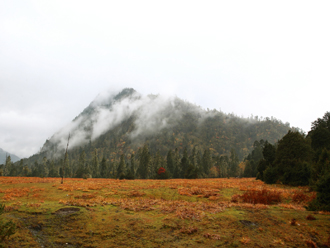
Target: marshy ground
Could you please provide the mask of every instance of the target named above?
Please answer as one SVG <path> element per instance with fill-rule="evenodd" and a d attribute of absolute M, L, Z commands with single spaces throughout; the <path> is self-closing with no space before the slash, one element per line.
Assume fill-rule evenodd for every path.
<path fill-rule="evenodd" d="M 253 178 L 241 179 L 206 179 L 186 180 L 182 179 L 160 180 L 67 179 L 61 184 L 59 178 L 0 177 L 0 201 L 6 204 L 6 211 L 2 218 L 14 221 L 18 227 L 16 233 L 2 243 L 3 247 L 173 247 L 330 247 L 330 214 L 325 212 L 309 212 L 303 207 L 316 195 L 306 187 L 291 187 L 280 185 L 266 185 L 262 182 Z"/>

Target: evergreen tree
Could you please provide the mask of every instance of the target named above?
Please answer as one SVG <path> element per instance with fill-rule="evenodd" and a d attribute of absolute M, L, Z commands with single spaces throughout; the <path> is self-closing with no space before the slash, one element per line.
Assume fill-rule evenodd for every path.
<path fill-rule="evenodd" d="M 203 156 L 200 150 L 197 152 L 196 159 L 196 167 L 199 172 L 199 173 L 203 173 L 204 169 L 203 171 Z"/>
<path fill-rule="evenodd" d="M 219 156 L 218 159 L 219 173 L 219 177 L 223 178 L 228 177 L 229 177 L 229 170 L 228 172 L 229 166 L 229 160 L 228 156 L 224 155 L 226 156 Z"/>
<path fill-rule="evenodd" d="M 263 180 L 263 174 L 264 172 L 270 164 L 264 159 L 260 160 L 257 166 L 257 171 L 258 171 L 257 175 L 257 179 Z"/>
<path fill-rule="evenodd" d="M 310 178 L 310 166 L 312 159 L 312 151 L 311 146 L 309 140 L 304 137 L 301 133 L 297 132 L 289 131 L 278 143 L 274 164 L 277 168 L 278 173 L 280 181 L 285 184 L 296 185 L 305 185 L 309 182 L 300 179 L 304 178 Z"/>
<path fill-rule="evenodd" d="M 162 159 L 160 155 L 159 150 L 158 150 L 155 155 L 153 159 L 152 168 L 152 170 L 153 172 L 158 171 L 159 168 L 163 166 L 162 163 Z M 155 175 L 150 175 L 150 176 L 149 178 L 155 177 L 153 176 Z"/>
<path fill-rule="evenodd" d="M 59 177 L 58 167 L 57 169 L 55 166 L 54 160 L 52 160 L 50 161 L 49 172 L 49 177 Z"/>
<path fill-rule="evenodd" d="M 202 159 L 202 163 L 203 171 L 206 177 L 207 175 L 208 177 L 211 167 L 212 167 L 212 163 L 210 151 L 209 149 L 205 149 L 204 152 Z"/>
<path fill-rule="evenodd" d="M 310 183 L 313 188 L 315 188 L 317 183 L 319 179 L 329 171 L 330 171 L 330 152 L 324 148 L 322 152 L 319 157 L 319 161 L 318 159 L 317 163 L 313 163 L 311 170 L 311 178 Z"/>
<path fill-rule="evenodd" d="M 266 168 L 267 167 L 263 168 L 262 172 L 260 172 L 257 170 L 258 165 L 263 158 L 263 151 L 266 145 L 268 150 L 268 144 L 270 145 L 268 142 L 261 139 L 260 141 L 255 141 L 253 146 L 254 148 L 252 151 L 244 160 L 245 161 L 247 166 L 245 167 L 246 173 L 245 171 L 243 177 L 255 177 L 259 173 L 258 178 L 260 177 L 263 178 L 261 176 L 263 172 Z"/>
<path fill-rule="evenodd" d="M 174 170 L 174 161 L 173 157 L 172 152 L 170 149 L 167 154 L 167 158 L 166 163 L 167 161 L 167 166 L 166 166 L 171 176 L 172 174 L 173 176 Z"/>
<path fill-rule="evenodd" d="M 319 153 L 324 149 L 330 150 L 330 112 L 326 112 L 323 117 L 324 118 L 319 118 L 315 121 L 312 124 L 311 130 L 308 134 L 308 135 L 311 139 L 311 145 L 314 151 L 316 151 Z"/>
<path fill-rule="evenodd" d="M 184 177 L 188 179 L 194 179 L 198 178 L 199 173 L 197 168 L 190 163 L 189 162 L 188 167 L 185 173 Z"/>
<path fill-rule="evenodd" d="M 107 178 L 108 176 L 108 170 L 106 161 L 105 157 L 103 157 L 101 163 L 100 169 L 101 173 L 100 174 L 101 178 Z"/>
<path fill-rule="evenodd" d="M 30 172 L 30 171 L 27 165 L 26 164 L 23 168 L 22 172 L 22 176 L 25 177 L 29 176 Z"/>
<path fill-rule="evenodd" d="M 249 160 L 246 160 L 245 163 L 245 167 L 243 177 L 252 177 L 253 173 L 251 164 Z"/>
<path fill-rule="evenodd" d="M 96 147 L 93 152 L 91 164 L 92 166 L 92 174 L 93 178 L 98 178 L 100 177 L 99 166 L 99 161 Z"/>
<path fill-rule="evenodd" d="M 65 162 L 64 171 L 64 177 L 72 177 L 72 170 L 70 161 L 68 153 L 66 153 L 65 155 L 64 164 Z"/>
<path fill-rule="evenodd" d="M 6 159 L 4 169 L 4 173 L 3 171 L 4 176 L 8 176 L 11 170 L 12 164 L 10 155 L 5 157 L 7 158 Z"/>
<path fill-rule="evenodd" d="M 317 196 L 309 205 L 307 209 L 313 211 L 319 210 L 328 211 L 330 212 L 330 172 L 328 169 L 320 178 L 316 185 Z"/>
<path fill-rule="evenodd" d="M 174 158 L 174 167 L 173 178 L 180 178 L 182 174 L 182 169 L 180 165 L 181 163 L 181 159 L 177 148 L 175 149 Z"/>
<path fill-rule="evenodd" d="M 45 177 L 47 177 L 49 173 L 49 170 L 47 164 L 48 161 L 46 157 L 44 157 L 42 163 L 42 175 L 40 176 Z"/>
<path fill-rule="evenodd" d="M 133 153 L 131 156 L 130 163 L 131 161 L 131 166 L 130 170 L 131 168 L 131 173 L 134 179 L 135 177 L 135 169 L 136 171 L 135 166 L 135 157 Z"/>
<path fill-rule="evenodd" d="M 180 165 L 181 171 L 180 177 L 183 178 L 184 178 L 184 177 L 189 166 L 189 163 L 187 150 L 185 147 L 183 154 L 183 158 L 182 156 Z"/>
<path fill-rule="evenodd" d="M 234 149 L 231 149 L 230 155 L 229 170 L 230 176 L 235 177 L 238 175 L 239 167 L 239 160 L 237 155 Z"/>
<path fill-rule="evenodd" d="M 143 179 L 147 179 L 150 173 L 149 174 L 150 168 L 150 156 L 147 143 L 145 144 L 140 155 L 140 160 L 139 167 L 137 172 L 140 178 Z"/>
<path fill-rule="evenodd" d="M 121 154 L 120 159 L 120 160 L 117 170 L 117 178 L 122 179 L 126 178 L 125 177 L 126 171 L 126 166 L 125 161 L 124 154 Z"/>
<path fill-rule="evenodd" d="M 263 181 L 268 184 L 272 184 L 276 183 L 277 179 L 277 172 L 276 168 L 270 165 L 263 171 Z"/>
<path fill-rule="evenodd" d="M 197 168 L 197 156 L 196 147 L 194 146 L 192 150 L 192 152 L 189 158 L 189 164 L 190 164 L 195 168 Z"/>
<path fill-rule="evenodd" d="M 18 166 L 16 167 L 18 167 L 17 170 L 17 176 L 22 176 L 23 174 L 24 162 L 22 158 L 19 162 Z"/>
<path fill-rule="evenodd" d="M 75 176 L 78 178 L 83 178 L 87 173 L 85 166 L 86 168 L 86 154 L 84 150 L 83 149 L 80 153 L 78 163 L 76 174 Z"/>
<path fill-rule="evenodd" d="M 262 154 L 264 159 L 270 164 L 274 164 L 273 163 L 275 159 L 276 154 L 276 150 L 275 146 L 271 144 L 266 141 L 262 150 Z"/>

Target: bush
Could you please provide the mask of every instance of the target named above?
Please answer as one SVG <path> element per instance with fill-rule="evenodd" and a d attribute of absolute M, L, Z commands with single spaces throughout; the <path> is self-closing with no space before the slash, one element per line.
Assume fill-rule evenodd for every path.
<path fill-rule="evenodd" d="M 156 175 L 156 179 L 168 179 L 169 177 L 168 173 L 165 168 L 161 167 L 160 167 L 157 172 Z"/>
<path fill-rule="evenodd" d="M 281 194 L 280 192 L 272 191 L 265 189 L 261 190 L 253 190 L 245 192 L 244 194 L 240 196 L 243 202 L 247 203 L 258 204 L 263 204 L 267 205 L 274 204 L 281 202 Z"/>
<path fill-rule="evenodd" d="M 132 180 L 136 179 L 135 178 L 135 177 L 132 171 L 131 170 L 127 170 L 129 171 L 126 173 L 125 179 Z"/>
<path fill-rule="evenodd" d="M 302 202 L 306 203 L 311 201 L 314 200 L 316 195 L 314 194 L 315 192 L 311 193 L 313 194 L 307 195 L 303 192 L 304 191 L 298 190 L 296 191 L 295 191 L 292 197 L 292 202 L 297 203 L 302 203 Z"/>
<path fill-rule="evenodd" d="M 16 225 L 12 221 L 6 222 L 3 221 L 1 217 L 0 218 L 0 240 L 1 242 L 5 239 L 9 237 L 15 233 L 16 229 Z M 4 204 L 0 204 L 0 214 L 1 216 L 4 212 L 5 206 Z M 1 243 L 0 246 L 1 248 Z"/>
<path fill-rule="evenodd" d="M 308 210 L 315 211 L 317 210 L 330 211 L 330 172 L 328 172 L 320 178 L 319 182 L 317 184 L 317 189 L 316 187 L 317 195 L 316 199 L 311 202 L 307 208 Z"/>
<path fill-rule="evenodd" d="M 276 168 L 272 167 L 273 166 L 269 166 L 265 169 L 267 170 L 264 170 L 263 175 L 263 181 L 267 184 L 272 184 L 276 183 L 276 182 L 278 178 L 278 176 Z"/>

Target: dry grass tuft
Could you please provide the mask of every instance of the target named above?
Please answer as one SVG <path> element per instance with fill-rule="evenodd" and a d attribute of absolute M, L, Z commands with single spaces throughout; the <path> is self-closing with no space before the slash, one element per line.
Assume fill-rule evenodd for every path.
<path fill-rule="evenodd" d="M 316 196 L 315 192 L 312 193 L 308 195 L 304 193 L 304 192 L 300 190 L 296 190 L 296 192 L 295 190 L 292 196 L 292 202 L 297 203 L 306 203 L 311 201 L 316 198 Z"/>
<path fill-rule="evenodd" d="M 198 228 L 196 227 L 184 227 L 180 229 L 179 232 L 182 233 L 190 235 L 191 234 L 198 232 Z"/>
<path fill-rule="evenodd" d="M 308 220 L 316 220 L 316 219 L 313 215 L 309 214 L 306 218 Z"/>
<path fill-rule="evenodd" d="M 267 205 L 276 204 L 282 201 L 281 194 L 281 192 L 278 192 L 274 190 L 263 189 L 261 190 L 250 190 L 246 191 L 243 195 L 233 195 L 231 201 L 231 202 L 236 203 L 240 202 L 238 201 L 240 200 L 244 203 L 258 204 L 262 204 Z"/>
<path fill-rule="evenodd" d="M 313 248 L 317 248 L 318 247 L 315 242 L 314 242 L 310 240 L 306 240 L 305 242 L 307 246 Z"/>
<path fill-rule="evenodd" d="M 221 239 L 220 235 L 214 234 L 205 233 L 203 236 L 206 238 L 214 240 L 220 240 Z"/>
<path fill-rule="evenodd" d="M 293 218 L 290 222 L 290 225 L 295 226 L 297 225 L 296 219 Z"/>

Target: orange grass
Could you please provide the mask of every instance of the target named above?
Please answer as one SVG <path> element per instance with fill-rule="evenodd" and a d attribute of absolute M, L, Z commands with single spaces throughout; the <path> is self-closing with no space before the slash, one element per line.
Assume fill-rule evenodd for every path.
<path fill-rule="evenodd" d="M 74 179 L 68 178 L 62 185 L 59 178 L 0 177 L 0 201 L 6 204 L 5 212 L 10 212 L 9 218 L 17 217 L 16 221 L 27 228 L 18 230 L 18 234 L 10 238 L 14 245 L 29 242 L 25 247 L 36 247 L 32 241 L 36 240 L 35 234 L 47 236 L 47 240 L 38 241 L 49 247 L 65 246 L 65 243 L 74 242 L 73 247 L 177 247 L 185 246 L 198 247 L 218 246 L 247 247 L 268 246 L 311 247 L 315 244 L 321 246 L 327 243 L 329 228 L 321 225 L 329 213 L 315 212 L 316 220 L 311 221 L 304 206 L 317 195 L 306 187 L 291 187 L 280 185 L 266 185 L 262 182 L 253 178 L 237 179 L 205 179 L 187 180 L 181 179 L 155 180 Z M 66 217 L 72 222 L 65 222 L 56 211 L 66 207 L 77 207 L 81 209 L 74 217 Z M 39 214 L 33 218 L 23 214 Z M 29 235 L 25 234 L 27 229 L 32 230 Z M 238 220 L 249 220 L 242 223 Z M 312 239 L 310 235 L 317 237 Z"/>

